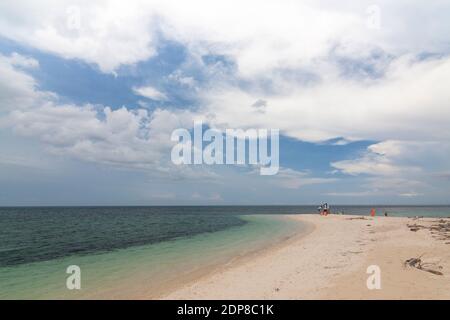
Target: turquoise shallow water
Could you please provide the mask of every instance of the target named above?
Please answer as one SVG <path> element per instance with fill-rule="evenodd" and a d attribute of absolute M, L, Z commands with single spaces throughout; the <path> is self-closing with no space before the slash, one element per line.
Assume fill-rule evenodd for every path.
<path fill-rule="evenodd" d="M 155 297 L 172 287 L 226 264 L 241 256 L 266 247 L 298 232 L 301 226 L 279 216 L 259 215 L 239 217 L 246 223 L 211 233 L 204 233 L 157 243 L 120 249 L 96 254 L 76 255 L 55 259 L 0 268 L 0 299 L 73 299 L 96 298 L 134 298 Z M 66 279 L 69 275 L 64 272 L 69 265 L 78 265 L 81 270 L 81 290 L 67 290 Z"/>

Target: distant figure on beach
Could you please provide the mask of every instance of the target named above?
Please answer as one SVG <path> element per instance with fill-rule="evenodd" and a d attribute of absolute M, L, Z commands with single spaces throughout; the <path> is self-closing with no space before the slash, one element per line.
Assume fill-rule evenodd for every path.
<path fill-rule="evenodd" d="M 385 210 L 384 216 L 387 217 L 388 216 L 388 212 L 386 211 Z"/>
<path fill-rule="evenodd" d="M 328 203 L 325 203 L 323 207 L 323 215 L 325 215 L 325 216 L 329 214 L 329 207 Z"/>
<path fill-rule="evenodd" d="M 328 203 L 323 203 L 325 204 L 320 205 L 317 209 L 320 215 L 325 215 L 325 216 L 329 214 L 330 212 L 329 206 Z"/>
<path fill-rule="evenodd" d="M 376 215 L 376 211 L 373 207 L 371 210 L 370 216 L 374 217 Z"/>

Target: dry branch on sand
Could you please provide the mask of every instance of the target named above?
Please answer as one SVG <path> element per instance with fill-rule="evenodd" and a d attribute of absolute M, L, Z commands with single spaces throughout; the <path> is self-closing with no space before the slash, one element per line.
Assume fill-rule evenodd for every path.
<path fill-rule="evenodd" d="M 422 255 L 417 258 L 413 258 L 407 259 L 404 263 L 404 267 L 411 267 L 424 271 L 437 275 L 443 275 L 443 273 L 434 269 L 430 268 L 433 267 L 438 269 L 442 269 L 442 267 L 438 265 L 436 264 L 438 263 L 426 263 L 421 260 Z"/>

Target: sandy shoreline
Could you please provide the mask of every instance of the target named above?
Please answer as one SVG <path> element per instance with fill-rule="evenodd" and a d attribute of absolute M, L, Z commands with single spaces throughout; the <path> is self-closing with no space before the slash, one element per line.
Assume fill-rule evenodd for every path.
<path fill-rule="evenodd" d="M 406 225 L 415 223 L 426 226 L 436 223 L 440 218 L 426 218 L 415 220 L 410 218 L 380 217 L 360 219 L 356 216 L 332 215 L 325 217 L 317 215 L 290 215 L 286 217 L 301 221 L 313 226 L 306 235 L 293 238 L 270 250 L 264 251 L 243 262 L 227 267 L 197 280 L 164 296 L 163 299 L 450 299 L 450 240 L 437 239 L 428 229 L 422 229 L 414 232 Z M 381 290 L 368 290 L 366 283 L 369 276 L 366 272 L 369 265 L 378 265 L 381 271 Z M 423 262 L 432 263 L 431 268 L 443 273 L 443 275 L 437 275 L 414 268 L 405 268 L 403 262 L 407 259 L 422 256 Z"/>

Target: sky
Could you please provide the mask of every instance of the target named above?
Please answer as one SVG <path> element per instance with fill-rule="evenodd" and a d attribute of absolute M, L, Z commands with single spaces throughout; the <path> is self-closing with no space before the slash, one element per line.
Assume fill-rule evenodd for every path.
<path fill-rule="evenodd" d="M 44 0 L 40 1 L 2 0 L 0 6 L 0 206 L 59 205 L 256 205 L 334 204 L 450 204 L 450 128 L 450 2 L 441 0 L 351 1 L 312 0 L 226 1 L 207 0 L 175 1 L 131 1 Z M 176 165 L 169 159 L 174 143 L 170 138 L 176 128 L 192 129 L 195 121 L 201 120 L 206 127 L 217 129 L 280 129 L 280 169 L 277 175 L 263 177 L 254 165 Z"/>

